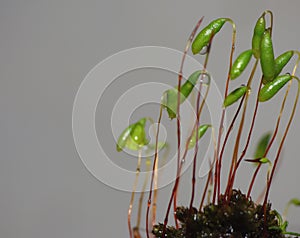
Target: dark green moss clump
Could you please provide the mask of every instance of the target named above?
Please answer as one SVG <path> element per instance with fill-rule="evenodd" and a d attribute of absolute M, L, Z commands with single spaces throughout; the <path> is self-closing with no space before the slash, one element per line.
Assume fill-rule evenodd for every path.
<path fill-rule="evenodd" d="M 265 237 L 274 238 L 281 238 L 286 237 L 280 227 L 279 221 L 276 215 L 276 211 L 271 210 L 271 204 L 267 204 L 266 219 L 266 231 L 264 234 L 264 210 L 262 205 L 256 205 L 251 199 L 247 199 L 246 196 L 239 191 L 233 190 L 232 195 L 228 201 L 222 196 L 217 205 L 211 204 L 204 207 L 203 211 L 198 211 L 194 207 L 191 211 L 189 208 L 181 207 L 177 207 L 176 216 L 180 222 L 181 228 L 177 229 L 174 227 L 167 227 L 165 234 L 165 237 L 179 238 L 193 238 L 220 237 L 225 238 L 229 237 L 238 238 L 261 238 Z M 153 227 L 153 234 L 157 237 L 162 237 L 163 229 L 163 224 L 159 224 Z"/>

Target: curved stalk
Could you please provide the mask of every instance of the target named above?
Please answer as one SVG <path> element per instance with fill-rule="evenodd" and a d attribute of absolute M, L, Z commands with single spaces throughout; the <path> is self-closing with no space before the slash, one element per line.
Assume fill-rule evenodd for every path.
<path fill-rule="evenodd" d="M 287 98 L 288 95 L 290 90 L 292 81 L 291 80 L 288 84 L 288 86 L 286 92 L 284 96 L 278 118 L 277 117 L 277 121 L 274 132 L 267 148 L 265 153 L 264 157 L 266 157 L 269 151 L 272 146 L 275 139 L 277 135 L 283 112 Z M 261 164 L 259 164 L 256 169 L 252 177 L 252 179 L 249 186 L 247 196 L 249 198 L 255 181 L 258 173 L 261 167 Z M 298 51 L 294 51 L 298 56 L 297 60 L 294 67 L 292 74 L 292 76 L 294 76 L 297 70 L 298 66 L 300 62 L 300 52 Z"/>
<path fill-rule="evenodd" d="M 272 35 L 273 25 L 273 15 L 272 11 L 268 10 L 264 11 L 263 15 L 269 14 L 270 18 L 270 28 L 269 26 L 270 30 L 270 34 Z"/>
<path fill-rule="evenodd" d="M 221 140 L 223 128 L 224 121 L 225 115 L 225 108 L 223 108 L 219 127 L 218 137 L 217 144 L 217 148 L 215 156 L 215 180 L 215 184 L 213 196 L 213 203 L 215 203 L 216 195 L 217 190 L 220 191 L 220 188 L 218 188 L 219 164 L 219 153 Z M 230 74 L 233 62 L 233 56 L 235 48 L 236 32 L 236 27 L 234 22 L 233 21 L 229 22 L 232 24 L 232 42 L 230 55 L 229 62 L 229 67 L 228 72 L 225 89 L 224 96 L 224 98 L 226 98 L 228 94 L 230 78 Z"/>
<path fill-rule="evenodd" d="M 200 100 L 203 82 L 203 74 L 200 80 L 199 87 L 199 89 L 197 95 L 196 107 L 197 111 L 196 119 L 195 124 L 190 137 L 188 139 L 186 143 L 186 149 L 187 151 L 188 144 L 195 130 L 196 134 L 196 142 L 194 152 L 193 162 L 192 189 L 192 193 L 190 203 L 190 209 L 192 209 L 192 206 L 194 198 L 195 191 L 196 163 L 196 159 L 199 145 L 198 144 L 199 139 L 198 136 L 198 129 L 200 125 L 200 118 L 206 99 L 208 95 L 210 85 L 210 81 L 207 88 L 206 93 L 202 101 L 201 106 L 200 104 Z M 211 46 L 213 38 L 213 36 L 211 37 L 206 56 L 204 64 L 204 70 L 206 70 L 210 53 Z"/>
<path fill-rule="evenodd" d="M 297 105 L 299 99 L 300 91 L 300 79 L 294 76 L 293 78 L 297 80 L 298 84 L 298 88 L 296 97 L 295 99 L 293 108 L 287 125 L 279 146 L 275 159 L 273 168 L 272 168 L 269 180 L 268 179 L 268 184 L 265 196 L 263 205 L 264 207 L 264 211 L 266 214 L 266 209 L 267 201 L 270 190 L 270 189 L 274 175 L 280 156 L 283 146 L 284 143 L 289 130 L 290 126 L 292 122 L 296 111 Z"/>
<path fill-rule="evenodd" d="M 180 69 L 178 75 L 178 84 L 177 93 L 178 91 L 177 100 L 177 126 L 177 174 L 179 173 L 180 169 L 180 155 L 181 139 L 180 120 L 180 100 L 181 96 L 180 94 L 183 69 L 184 64 L 187 53 L 191 45 L 195 35 L 203 20 L 203 16 L 197 23 L 192 32 L 187 42 L 185 49 L 183 53 Z M 168 220 L 169 211 L 167 211 L 167 214 L 164 222 L 163 235 L 164 237 L 164 235 Z M 174 217 L 177 229 L 178 228 L 178 224 L 175 215 L 174 216 Z M 171 200 L 170 203 L 172 202 Z"/>
<path fill-rule="evenodd" d="M 190 136 L 189 137 L 186 142 L 185 150 L 180 164 L 179 169 L 177 172 L 177 174 L 174 186 L 173 187 L 171 195 L 167 208 L 166 215 L 164 221 L 164 225 L 166 226 L 167 224 L 170 211 L 172 203 L 173 200 L 174 204 L 174 211 L 176 211 L 177 203 L 176 204 L 177 198 L 177 193 L 180 180 L 182 166 L 184 164 L 188 149 L 188 143 L 192 137 L 195 129 L 196 128 L 196 124 L 195 124 Z M 209 88 L 208 86 L 208 88 L 205 95 L 199 110 L 198 113 L 199 114 L 200 112 L 200 115 L 205 104 L 205 100 L 208 94 Z M 174 217 L 175 219 L 176 222 L 176 217 Z"/>

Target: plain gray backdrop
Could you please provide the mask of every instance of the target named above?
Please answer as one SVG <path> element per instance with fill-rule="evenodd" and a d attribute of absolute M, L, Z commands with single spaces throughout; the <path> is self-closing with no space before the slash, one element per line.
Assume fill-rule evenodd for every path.
<path fill-rule="evenodd" d="M 229 17 L 236 21 L 238 33 L 237 44 L 237 53 L 249 46 L 254 23 L 264 10 L 269 9 L 275 13 L 274 42 L 277 54 L 287 49 L 300 49 L 299 9 L 300 2 L 296 0 L 283 1 L 279 0 L 243 0 L 205 1 L 201 0 L 185 1 L 174 0 L 156 1 L 120 1 L 94 1 L 90 0 L 82 1 L 74 0 L 32 1 L 0 0 L 0 106 L 1 110 L 0 123 L 0 195 L 0 238 L 46 238 L 61 237 L 65 238 L 128 237 L 126 216 L 130 193 L 119 191 L 105 185 L 93 177 L 84 166 L 77 154 L 72 135 L 72 106 L 77 91 L 86 74 L 98 63 L 118 51 L 138 46 L 152 45 L 163 46 L 182 50 L 190 31 L 201 16 L 205 16 L 205 23 L 217 17 Z M 300 127 L 298 110 L 288 138 L 284 152 L 284 159 L 270 195 L 274 208 L 282 211 L 289 198 L 300 197 L 299 182 L 299 155 Z M 221 63 L 227 59 L 230 42 L 230 28 L 226 27 L 227 31 L 217 42 L 213 54 L 221 53 L 223 58 L 211 60 Z M 292 209 L 289 216 L 291 230 L 299 230 L 300 209 Z M 169 187 L 161 192 L 160 200 L 165 201 L 169 196 Z M 216 80 L 225 74 L 220 72 L 215 67 L 213 73 Z M 248 177 L 241 176 L 240 184 L 248 184 Z M 162 222 L 164 210 L 162 205 L 158 215 Z M 271 113 L 259 120 L 267 120 L 272 117 Z M 103 120 L 98 127 L 108 127 Z M 256 132 L 273 129 L 261 127 Z M 145 70 L 145 79 L 151 79 Z M 99 110 L 99 117 L 106 112 Z M 104 136 L 110 137 L 108 129 Z M 138 73 L 131 77 L 141 77 Z M 278 103 L 272 106 L 276 110 Z M 113 105 L 107 104 L 107 109 Z"/>

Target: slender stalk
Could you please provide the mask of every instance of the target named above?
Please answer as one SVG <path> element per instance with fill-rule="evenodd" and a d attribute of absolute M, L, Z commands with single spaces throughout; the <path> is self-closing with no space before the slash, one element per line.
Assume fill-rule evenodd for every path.
<path fill-rule="evenodd" d="M 275 139 L 277 135 L 283 112 L 287 98 L 288 95 L 290 90 L 292 81 L 291 80 L 288 84 L 288 86 L 285 94 L 282 103 L 278 118 L 277 117 L 277 121 L 274 132 L 266 150 L 264 157 L 266 157 L 269 151 L 272 146 Z M 261 164 L 259 164 L 256 169 L 252 177 L 248 190 L 247 197 L 249 198 L 255 181 L 258 173 L 261 167 Z M 300 52 L 298 51 L 294 51 L 298 56 L 297 60 L 294 67 L 292 74 L 292 76 L 294 76 L 297 70 L 298 66 L 300 62 Z"/>
<path fill-rule="evenodd" d="M 263 15 L 268 14 L 269 14 L 270 18 L 270 33 L 272 36 L 273 24 L 273 15 L 272 11 L 268 10 L 264 11 Z"/>
<path fill-rule="evenodd" d="M 202 196 L 202 198 L 199 207 L 199 211 L 201 211 L 203 206 L 207 191 L 210 184 L 212 184 L 213 180 L 212 178 L 213 174 L 214 161 L 211 161 L 210 159 L 210 168 L 206 183 Z M 212 136 L 214 147 L 214 152 L 216 152 L 216 144 L 215 131 L 213 127 L 212 128 Z M 208 200 L 210 200 L 210 192 L 208 195 Z"/>
<path fill-rule="evenodd" d="M 218 176 L 220 176 L 219 167 L 219 153 L 221 141 L 222 134 L 224 121 L 225 115 L 225 109 L 223 108 L 222 110 L 222 114 L 220 122 L 218 135 L 217 150 L 215 156 L 215 164 L 216 162 L 215 169 L 215 184 L 213 196 L 213 203 L 215 203 L 216 195 L 218 189 L 218 194 L 220 190 L 220 187 L 218 187 Z M 230 72 L 232 67 L 234 50 L 235 50 L 236 31 L 236 27 L 234 22 L 232 21 L 230 21 L 231 24 L 233 29 L 232 30 L 232 40 L 231 51 L 229 61 L 229 67 L 228 72 L 225 89 L 224 96 L 224 98 L 226 98 L 228 94 L 230 78 Z"/>
<path fill-rule="evenodd" d="M 262 190 L 260 194 L 256 200 L 256 203 L 261 203 L 264 198 L 264 196 L 266 192 L 267 186 L 269 184 L 265 183 L 267 184 L 265 185 L 263 190 Z M 281 164 L 282 160 L 283 159 L 279 158 L 279 162 L 277 166 L 278 170 Z M 274 179 L 276 175 L 277 174 L 274 174 Z M 269 179 L 268 177 L 267 179 Z"/>
<path fill-rule="evenodd" d="M 207 195 L 207 204 L 210 204 L 211 202 L 212 193 L 213 187 L 213 177 L 211 176 L 209 185 Z"/>
<path fill-rule="evenodd" d="M 270 150 L 275 139 L 279 129 L 279 127 L 283 113 L 284 108 L 285 104 L 290 88 L 290 84 L 289 84 L 283 100 L 277 121 L 274 132 L 267 147 L 266 151 L 264 155 L 265 158 Z M 248 189 L 247 196 L 249 198 L 251 194 L 252 189 L 258 173 L 262 165 L 260 162 L 257 167 L 253 175 Z"/>
<path fill-rule="evenodd" d="M 155 175 L 155 169 L 157 168 L 158 158 L 158 141 L 160 126 L 161 121 L 162 117 L 162 112 L 163 108 L 161 104 L 158 120 L 156 135 L 154 160 L 153 165 L 152 174 L 151 178 L 149 195 L 147 204 L 146 219 L 146 232 L 147 238 L 149 238 L 149 215 L 151 203 L 152 195 L 152 191 Z M 152 226 L 154 225 L 153 223 Z"/>
<path fill-rule="evenodd" d="M 241 136 L 243 131 L 246 114 L 248 103 L 249 98 L 250 94 L 250 90 L 245 96 L 245 100 L 243 110 L 241 119 L 237 135 L 236 139 L 235 144 L 234 150 L 231 163 L 230 171 L 228 176 L 228 180 L 226 192 L 227 196 L 231 197 L 231 190 L 232 190 L 230 181 L 235 167 L 236 167 L 239 148 Z M 251 88 L 252 81 L 257 67 L 258 61 L 259 60 L 256 60 L 251 72 L 250 76 L 247 83 L 247 87 L 250 88 Z M 234 180 L 234 176 L 232 179 L 232 184 Z"/>
<path fill-rule="evenodd" d="M 192 42 L 193 38 L 203 19 L 203 16 L 198 22 L 194 29 L 189 38 L 183 54 L 180 70 L 178 76 L 178 88 L 177 109 L 177 135 L 178 141 L 177 139 L 178 154 L 178 158 L 177 169 L 179 172 L 180 162 L 180 140 L 181 136 L 180 127 L 180 91 L 181 87 L 182 73 L 183 67 L 187 52 Z M 146 218 L 146 224 L 147 222 L 146 228 L 147 238 L 149 238 L 149 234 L 148 221 L 149 211 L 151 203 L 152 190 L 153 180 L 154 177 L 157 177 L 155 170 L 156 168 L 157 170 L 157 148 L 159 131 L 159 127 L 161 119 L 162 113 L 162 108 L 161 106 L 157 132 L 156 137 L 156 141 L 155 158 L 152 176 L 149 195 L 147 211 Z M 164 236 L 165 229 L 167 224 L 168 218 L 166 218 L 164 223 L 163 236 Z M 156 214 L 155 209 L 153 212 L 154 216 Z M 156 204 L 154 204 L 154 207 L 156 207 Z M 151 221 L 155 221 L 155 219 L 153 220 Z"/>
<path fill-rule="evenodd" d="M 175 212 L 177 207 L 177 193 L 180 182 L 181 171 L 187 155 L 189 142 L 191 139 L 196 129 L 196 124 L 195 122 L 192 130 L 187 140 L 186 141 L 185 148 L 181 162 L 178 175 L 177 177 L 177 181 L 175 183 L 175 191 L 173 199 L 173 205 L 175 220 L 176 222 L 176 216 Z M 197 114 L 201 114 L 205 104 L 206 99 L 208 95 L 209 89 L 209 84 L 205 94 L 199 110 Z M 198 138 L 197 131 L 196 133 L 196 138 Z M 207 63 L 207 60 L 206 61 Z"/>
<path fill-rule="evenodd" d="M 201 211 L 203 207 L 204 202 L 208 188 L 211 181 L 212 176 L 213 164 L 214 163 L 210 163 L 210 168 L 209 172 L 205 186 L 202 197 L 199 207 L 199 211 Z"/>
<path fill-rule="evenodd" d="M 231 133 L 233 129 L 234 124 L 239 114 L 243 104 L 245 97 L 246 96 L 243 96 L 239 104 L 238 108 L 235 113 L 228 130 L 227 131 L 222 147 L 219 158 L 219 162 L 218 166 L 220 172 L 221 171 L 223 156 L 227 142 Z M 218 177 L 218 182 L 220 185 L 220 179 L 221 175 L 219 176 Z"/>
<path fill-rule="evenodd" d="M 185 150 L 182 158 L 178 173 L 177 174 L 175 182 L 167 208 L 166 214 L 164 222 L 165 227 L 167 224 L 169 215 L 171 207 L 172 201 L 174 202 L 174 210 L 176 211 L 177 204 L 176 203 L 175 196 L 177 199 L 177 193 L 180 180 L 181 172 L 183 164 L 184 164 L 188 149 L 188 145 L 193 135 L 194 131 L 196 127 L 196 124 L 195 124 L 191 133 L 187 141 L 186 142 Z M 205 95 L 199 110 L 198 113 L 199 114 L 200 112 L 200 115 L 205 104 L 205 100 L 207 97 L 209 89 L 209 86 L 208 88 Z M 176 221 L 176 216 L 175 219 Z"/>
<path fill-rule="evenodd" d="M 154 189 L 153 193 L 154 197 L 153 195 L 152 212 L 152 225 L 153 227 L 156 222 L 156 217 L 157 203 L 158 187 L 158 164 L 159 158 L 157 153 L 157 159 L 155 163 L 154 176 Z"/>
<path fill-rule="evenodd" d="M 239 161 L 241 161 L 244 156 L 249 145 L 249 143 L 251 136 L 254 125 L 255 120 L 256 116 L 258 103 L 258 99 L 257 99 L 255 111 L 254 115 L 252 119 L 252 123 L 249 134 L 248 135 L 247 142 L 245 147 L 243 151 L 241 157 L 240 155 Z M 273 13 L 270 11 L 268 10 L 263 13 L 263 15 L 264 15 L 268 13 L 270 16 L 270 30 L 271 30 L 270 34 L 272 34 L 273 22 Z M 233 166 L 231 166 L 228 180 L 228 184 L 232 184 L 231 186 L 233 185 L 234 181 L 230 182 L 230 180 L 233 180 L 236 172 L 234 172 L 234 176 L 232 177 L 231 175 Z M 239 162 L 235 165 L 239 166 L 240 162 Z M 259 63 L 257 59 L 255 64 Z M 237 152 L 235 152 L 234 153 L 237 157 Z M 256 175 L 258 171 L 255 174 L 255 178 L 256 176 Z M 226 188 L 226 192 L 227 194 L 227 190 Z M 236 148 L 238 147 L 237 145 Z M 235 170 L 236 171 L 237 167 Z M 248 83 L 249 85 L 249 82 Z M 251 82 L 250 83 L 251 85 Z M 228 187 L 229 189 L 229 186 Z"/>
<path fill-rule="evenodd" d="M 291 124 L 293 120 L 295 114 L 300 93 L 300 81 L 297 77 L 293 77 L 298 81 L 298 89 L 297 94 L 295 99 L 293 108 L 287 125 L 282 139 L 281 140 L 275 159 L 274 165 L 271 172 L 270 178 L 268 179 L 266 192 L 263 205 L 264 211 L 264 232 L 266 235 L 267 229 L 266 227 L 267 223 L 266 217 L 267 207 L 267 203 L 270 190 L 272 182 L 280 156 L 283 146 Z"/>
<path fill-rule="evenodd" d="M 193 162 L 192 189 L 192 193 L 190 203 L 190 209 L 192 209 L 193 202 L 195 193 L 195 184 L 196 178 L 195 180 L 196 174 L 196 165 L 197 159 L 196 161 L 198 150 L 199 145 L 198 142 L 199 141 L 198 134 L 198 129 L 200 125 L 200 119 L 201 113 L 205 104 L 205 103 L 209 90 L 210 83 L 208 86 L 208 88 L 201 104 L 200 106 L 200 102 L 201 94 L 203 82 L 203 76 L 205 75 L 202 75 L 199 84 L 199 89 L 197 95 L 196 106 L 197 112 L 195 125 L 190 138 L 187 140 L 186 147 L 187 150 L 188 144 L 195 130 L 196 132 L 196 142 L 194 152 Z M 204 64 L 204 71 L 206 70 L 208 63 L 213 36 L 211 38 L 208 46 Z"/>
<path fill-rule="evenodd" d="M 195 35 L 203 20 L 203 16 L 198 22 L 191 33 L 186 45 L 185 49 L 183 53 L 180 69 L 178 75 L 178 86 L 177 105 L 177 118 L 176 116 L 177 122 L 177 176 L 179 176 L 178 173 L 180 173 L 180 163 L 181 153 L 180 155 L 181 149 L 181 136 L 180 113 L 180 101 L 181 95 L 180 95 L 182 76 L 183 72 L 183 68 L 186 56 L 189 49 L 191 45 Z M 175 215 L 175 209 L 174 212 L 174 217 L 176 228 L 178 229 L 179 226 Z"/>
<path fill-rule="evenodd" d="M 156 221 L 156 211 L 157 207 L 158 185 L 158 164 L 159 158 L 157 153 L 157 158 L 154 171 L 154 185 L 153 194 L 154 192 L 152 207 L 152 224 L 154 225 Z M 169 151 L 168 145 L 166 143 L 164 146 L 166 149 L 164 155 L 163 154 L 162 166 L 165 164 Z M 154 124 L 154 120 L 150 117 L 148 117 L 148 120 L 153 124 Z M 147 173 L 147 178 L 145 179 L 145 183 L 148 182 L 148 177 L 149 175 Z M 154 134 L 156 134 L 156 130 L 154 126 L 153 128 Z M 149 168 L 147 168 L 148 173 L 149 172 Z M 147 160 L 149 163 L 151 162 Z M 143 185 L 146 186 L 146 184 Z M 157 150 L 158 152 L 158 147 Z M 144 188 L 143 190 L 145 190 Z"/>
<path fill-rule="evenodd" d="M 274 175 L 280 156 L 283 146 L 284 143 L 289 130 L 290 126 L 292 122 L 296 111 L 297 105 L 299 99 L 300 91 L 300 81 L 297 77 L 293 77 L 298 81 L 298 89 L 297 94 L 295 99 L 293 108 L 287 125 L 282 139 L 281 140 L 276 156 L 274 163 L 274 165 L 271 171 L 270 178 L 268 181 L 268 184 L 263 204 L 265 213 L 266 213 L 266 208 L 268 197 L 270 190 L 270 189 Z"/>
<path fill-rule="evenodd" d="M 134 231 L 137 230 L 135 231 L 139 232 L 141 220 L 141 215 L 142 211 L 143 203 L 146 187 L 147 186 L 150 174 L 150 166 L 151 164 L 150 159 L 147 159 L 146 162 L 146 170 L 147 172 L 146 177 L 143 184 L 142 191 L 140 195 L 138 208 L 136 228 L 135 226 Z"/>
<path fill-rule="evenodd" d="M 133 236 L 131 222 L 131 218 L 132 208 L 134 200 L 136 188 L 137 187 L 138 179 L 140 173 L 141 161 L 141 150 L 139 150 L 138 157 L 138 161 L 136 171 L 136 175 L 132 191 L 131 196 L 130 202 L 128 210 L 128 226 L 130 238 L 134 237 Z"/>
<path fill-rule="evenodd" d="M 199 145 L 198 144 L 198 129 L 197 129 L 200 125 L 200 116 L 197 112 L 196 127 L 196 142 L 194 152 L 193 162 L 192 177 L 192 192 L 190 202 L 190 210 L 192 210 L 193 206 L 193 204 L 195 193 L 196 174 L 196 166 L 198 150 Z M 200 105 L 200 94 L 201 86 L 198 92 L 196 107 L 198 109 Z"/>
<path fill-rule="evenodd" d="M 251 124 L 250 129 L 248 134 L 246 143 L 244 148 L 239 158 L 235 167 L 232 175 L 230 179 L 230 183 L 229 188 L 233 188 L 235 176 L 238 168 L 244 157 L 246 153 L 250 143 L 250 141 L 254 127 L 257 114 L 259 103 L 259 91 L 262 85 L 262 78 L 261 80 L 257 94 L 256 102 Z"/>

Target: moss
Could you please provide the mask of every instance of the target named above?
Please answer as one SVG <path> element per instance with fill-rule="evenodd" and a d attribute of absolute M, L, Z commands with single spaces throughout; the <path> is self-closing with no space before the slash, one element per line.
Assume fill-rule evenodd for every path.
<path fill-rule="evenodd" d="M 176 211 L 176 216 L 182 226 L 178 229 L 171 226 L 167 227 L 165 233 L 165 237 L 180 238 L 191 238 L 222 237 L 227 238 L 231 237 L 238 238 L 261 238 L 265 236 L 273 238 L 280 238 L 287 237 L 282 233 L 279 222 L 276 216 L 276 211 L 271 210 L 271 204 L 267 204 L 266 217 L 266 232 L 264 235 L 264 227 L 265 223 L 263 206 L 255 204 L 252 200 L 247 198 L 241 191 L 233 190 L 232 195 L 228 200 L 222 195 L 217 205 L 211 204 L 204 207 L 203 211 L 199 211 L 195 208 L 191 209 L 183 207 L 178 207 Z M 157 237 L 162 237 L 163 229 L 163 224 L 159 224 L 153 227 L 153 234 Z"/>

